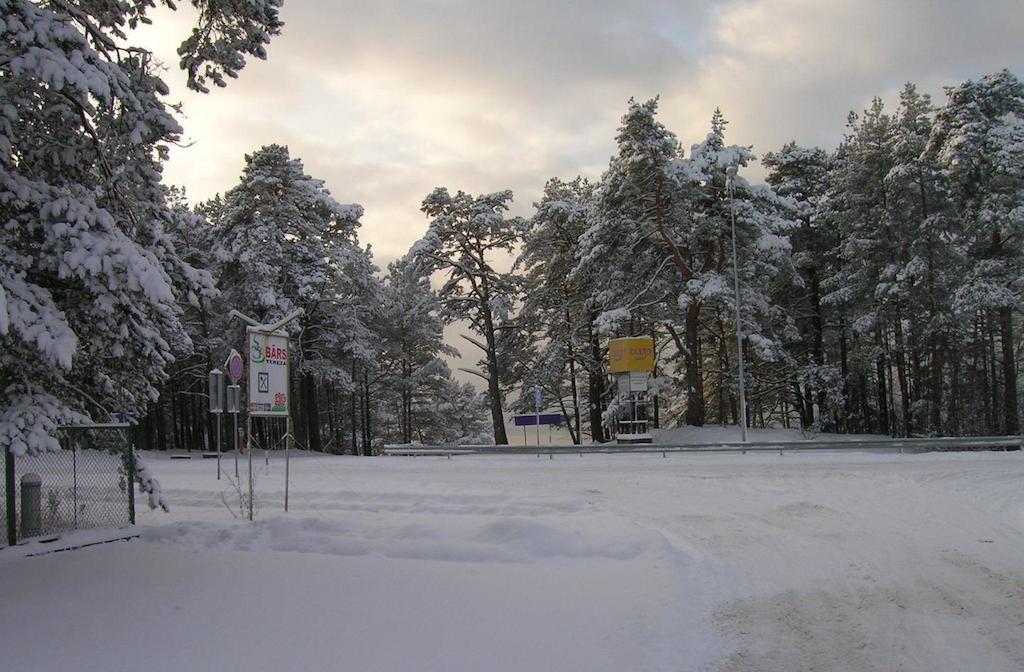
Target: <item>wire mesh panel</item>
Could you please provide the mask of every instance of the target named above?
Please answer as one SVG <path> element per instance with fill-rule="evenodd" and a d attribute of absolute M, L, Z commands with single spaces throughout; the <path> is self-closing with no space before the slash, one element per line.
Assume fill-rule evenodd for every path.
<path fill-rule="evenodd" d="M 8 507 L 7 476 L 6 472 L 8 461 L 13 459 L 8 456 L 7 451 L 0 448 L 3 454 L 0 457 L 0 466 L 4 471 L 3 478 L 0 478 L 0 525 L 4 526 L 0 534 L 0 547 L 6 546 L 9 538 L 8 533 L 10 522 L 8 518 Z"/>
<path fill-rule="evenodd" d="M 127 525 L 133 522 L 131 488 L 133 484 L 130 429 L 125 426 L 61 428 L 58 437 L 63 450 L 35 455 L 19 456 L 14 459 L 15 485 L 14 510 L 18 542 L 36 536 L 49 536 L 73 530 Z M 22 496 L 28 487 L 23 479 L 31 473 L 39 480 L 38 513 L 25 516 L 22 510 Z"/>

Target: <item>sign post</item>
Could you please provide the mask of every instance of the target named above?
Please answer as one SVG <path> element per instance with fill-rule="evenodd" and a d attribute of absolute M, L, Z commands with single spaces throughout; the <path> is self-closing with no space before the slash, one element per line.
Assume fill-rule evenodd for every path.
<path fill-rule="evenodd" d="M 216 441 L 217 461 L 217 480 L 221 479 L 221 417 L 223 413 L 225 389 L 224 380 L 224 374 L 218 369 L 213 369 L 209 374 L 209 408 L 210 412 L 216 415 L 217 421 Z"/>
<path fill-rule="evenodd" d="M 540 446 L 540 413 L 542 405 L 542 388 L 538 383 L 534 389 L 535 402 L 536 432 L 537 445 Z"/>
<path fill-rule="evenodd" d="M 227 389 L 228 394 L 227 401 L 227 410 L 233 417 L 233 433 L 232 446 L 234 453 L 235 478 L 238 479 L 239 473 L 238 456 L 239 452 L 238 439 L 238 416 L 241 406 L 241 399 L 239 382 L 243 376 L 244 368 L 244 361 L 241 356 L 236 350 L 232 349 L 226 361 L 225 366 L 230 384 Z"/>

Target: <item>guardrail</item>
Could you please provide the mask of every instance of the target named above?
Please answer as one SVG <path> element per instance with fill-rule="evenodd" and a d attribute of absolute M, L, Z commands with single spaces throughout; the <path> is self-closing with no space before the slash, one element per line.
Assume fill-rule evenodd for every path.
<path fill-rule="evenodd" d="M 778 442 L 753 441 L 692 444 L 673 443 L 665 444 L 618 444 L 612 443 L 577 445 L 504 446 L 488 445 L 443 445 L 385 446 L 383 454 L 394 456 L 447 456 L 469 454 L 536 455 L 579 454 L 656 453 L 685 453 L 778 452 L 827 451 L 859 451 L 918 452 L 991 449 L 995 448 L 1024 450 L 1024 436 L 1000 436 L 996 437 L 952 437 L 885 439 L 857 439 L 834 441 L 806 440 Z"/>

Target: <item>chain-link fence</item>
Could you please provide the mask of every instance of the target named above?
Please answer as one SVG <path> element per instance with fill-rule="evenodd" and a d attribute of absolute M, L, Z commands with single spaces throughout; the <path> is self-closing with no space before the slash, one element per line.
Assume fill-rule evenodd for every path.
<path fill-rule="evenodd" d="M 58 437 L 63 450 L 35 455 L 14 457 L 8 454 L 0 508 L 7 526 L 6 542 L 12 544 L 34 537 L 46 537 L 68 531 L 101 527 L 113 527 L 134 523 L 134 456 L 131 439 L 131 427 L 127 425 L 97 425 L 61 428 Z"/>

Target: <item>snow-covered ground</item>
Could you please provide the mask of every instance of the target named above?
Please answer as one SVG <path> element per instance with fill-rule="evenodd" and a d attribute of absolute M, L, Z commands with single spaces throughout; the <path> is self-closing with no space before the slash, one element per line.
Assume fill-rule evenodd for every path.
<path fill-rule="evenodd" d="M 172 513 L 144 512 L 141 539 L 32 558 L 0 557 L 0 657 L 6 670 L 338 670 L 379 671 L 904 670 L 1024 670 L 1024 453 L 888 455 L 826 453 L 807 455 L 600 455 L 535 457 L 373 458 L 303 456 L 292 460 L 291 512 L 283 514 L 283 463 L 275 455 L 267 474 L 257 461 L 260 509 L 255 525 L 233 517 L 221 500 L 236 504 L 228 480 L 216 481 L 213 461 L 149 458 L 173 505 Z"/>

